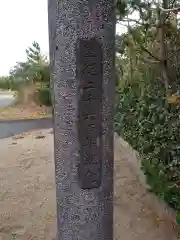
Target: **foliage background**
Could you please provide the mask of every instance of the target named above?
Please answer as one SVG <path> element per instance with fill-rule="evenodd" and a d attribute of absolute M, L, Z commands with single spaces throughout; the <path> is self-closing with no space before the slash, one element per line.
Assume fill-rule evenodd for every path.
<path fill-rule="evenodd" d="M 26 62 L 18 62 L 10 71 L 8 76 L 0 77 L 0 89 L 9 89 L 14 90 L 18 92 L 18 101 L 19 101 L 25 104 L 34 101 L 42 105 L 51 105 L 50 90 L 50 74 L 49 63 L 46 56 L 42 55 L 40 47 L 37 42 L 33 42 L 31 47 L 27 47 L 26 52 L 27 58 Z"/>
<path fill-rule="evenodd" d="M 124 1 L 117 1 L 117 21 L 127 27 L 127 33 L 121 35 L 116 37 L 116 45 L 117 57 L 116 66 L 118 75 L 117 80 L 117 99 L 115 117 L 115 130 L 140 153 L 142 160 L 142 168 L 147 178 L 147 182 L 158 196 L 163 199 L 176 210 L 180 212 L 180 121 L 179 117 L 180 111 L 179 98 L 180 76 L 180 63 L 179 59 L 180 43 L 179 18 L 180 2 L 168 0 L 158 1 L 142 1 L 138 0 Z"/>

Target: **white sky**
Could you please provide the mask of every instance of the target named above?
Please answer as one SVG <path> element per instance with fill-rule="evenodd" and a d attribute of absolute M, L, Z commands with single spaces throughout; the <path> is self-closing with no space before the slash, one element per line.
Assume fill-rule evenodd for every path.
<path fill-rule="evenodd" d="M 0 39 L 0 76 L 8 74 L 11 67 L 12 67 L 19 61 L 24 61 L 26 58 L 25 49 L 32 44 L 33 41 L 37 41 L 40 45 L 41 49 L 44 54 L 48 55 L 48 25 L 47 4 L 47 0 L 0 0 L 0 32 L 1 30 Z"/>

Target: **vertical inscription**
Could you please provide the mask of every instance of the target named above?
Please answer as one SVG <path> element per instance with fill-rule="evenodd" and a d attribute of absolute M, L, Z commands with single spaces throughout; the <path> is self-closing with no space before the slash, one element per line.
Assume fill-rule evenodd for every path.
<path fill-rule="evenodd" d="M 78 91 L 78 96 L 79 100 L 78 107 L 78 135 L 80 147 L 80 163 L 78 167 L 78 176 L 80 187 L 83 189 L 88 189 L 97 188 L 101 186 L 102 157 L 102 92 L 103 64 L 102 48 L 100 43 L 94 38 L 89 40 L 83 39 L 79 39 L 77 42 L 77 52 L 76 50 L 77 58 L 77 67 Z"/>

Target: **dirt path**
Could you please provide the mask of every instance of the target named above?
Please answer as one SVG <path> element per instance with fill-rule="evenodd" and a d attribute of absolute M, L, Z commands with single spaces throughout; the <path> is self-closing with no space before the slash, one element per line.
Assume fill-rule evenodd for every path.
<path fill-rule="evenodd" d="M 54 239 L 56 230 L 56 219 L 55 221 L 56 209 L 55 196 L 53 154 L 53 138 L 51 129 L 40 132 L 35 132 L 32 134 L 24 134 L 23 138 L 18 137 L 0 140 L 0 240 L 18 239 L 19 240 L 49 240 Z M 133 166 L 127 158 L 133 162 L 135 155 L 132 151 L 123 141 L 116 139 L 115 142 L 115 240 L 174 240 L 178 239 L 177 232 L 173 228 L 173 216 L 169 216 L 161 205 L 157 202 L 156 198 L 153 194 L 147 193 L 144 187 L 140 183 Z"/>

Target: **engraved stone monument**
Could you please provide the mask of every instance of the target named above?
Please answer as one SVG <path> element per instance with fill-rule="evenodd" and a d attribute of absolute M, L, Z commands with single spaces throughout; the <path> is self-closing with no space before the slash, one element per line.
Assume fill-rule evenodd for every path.
<path fill-rule="evenodd" d="M 115 23 L 114 0 L 49 0 L 49 31 L 50 51 L 51 79 L 53 96 L 54 126 L 55 175 L 56 181 L 57 213 L 57 240 L 113 240 L 113 107 L 115 91 L 115 68 L 114 64 L 115 52 L 114 48 L 115 38 Z"/>

